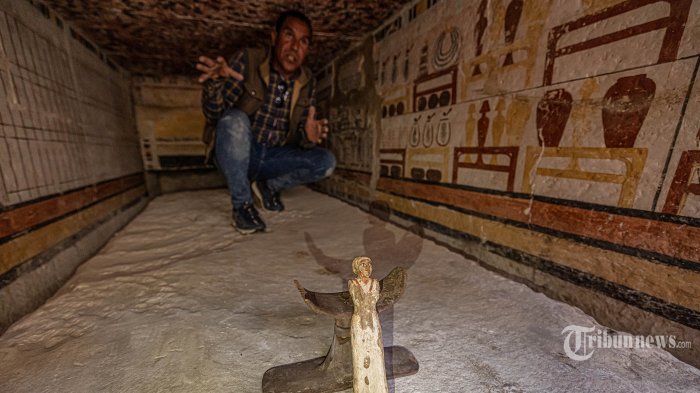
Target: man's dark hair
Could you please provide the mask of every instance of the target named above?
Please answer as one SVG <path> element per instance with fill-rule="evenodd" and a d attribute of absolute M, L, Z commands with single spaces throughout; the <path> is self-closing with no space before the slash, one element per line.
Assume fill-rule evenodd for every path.
<path fill-rule="evenodd" d="M 279 34 L 284 23 L 288 18 L 295 18 L 300 20 L 306 24 L 309 30 L 309 34 L 310 38 L 313 36 L 313 32 L 312 28 L 311 21 L 307 15 L 300 11 L 296 10 L 287 10 L 280 14 L 276 22 L 275 27 L 277 34 Z"/>

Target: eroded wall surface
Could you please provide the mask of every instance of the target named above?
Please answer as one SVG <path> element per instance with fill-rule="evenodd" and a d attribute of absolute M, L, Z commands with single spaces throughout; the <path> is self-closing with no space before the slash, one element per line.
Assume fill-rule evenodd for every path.
<path fill-rule="evenodd" d="M 0 330 L 51 292 L 71 269 L 48 267 L 47 261 L 76 242 L 79 238 L 140 201 L 145 195 L 143 169 L 132 108 L 129 76 L 115 66 L 93 45 L 45 7 L 28 2 L 2 0 L 0 4 L 0 150 Z M 42 270 L 46 274 L 21 285 L 16 282 L 26 275 L 38 275 Z M 94 247 L 85 246 L 83 254 Z"/>
<path fill-rule="evenodd" d="M 327 143 L 336 155 L 336 167 L 332 182 L 327 182 L 323 185 L 331 193 L 359 203 L 371 199 L 373 164 L 376 154 L 376 139 L 382 119 L 378 109 L 382 104 L 382 98 L 376 93 L 371 64 L 372 60 L 372 48 L 371 41 L 366 41 L 361 46 L 331 63 L 317 74 L 317 105 L 319 118 L 328 118 L 331 131 Z"/>
<path fill-rule="evenodd" d="M 332 93 L 326 101 L 331 115 L 347 112 L 355 124 L 373 125 L 350 132 L 335 118 L 331 146 L 339 157 L 338 172 L 321 186 L 330 193 L 363 205 L 378 200 L 389 202 L 396 221 L 418 223 L 458 249 L 469 249 L 465 244 L 477 242 L 491 252 L 479 256 L 484 263 L 553 296 L 576 304 L 611 326 L 639 332 L 672 331 L 688 337 L 700 337 L 700 88 L 697 81 L 700 47 L 700 0 L 567 0 L 563 1 L 485 0 L 419 0 L 388 20 L 366 43 L 336 61 L 319 77 Z M 364 99 L 343 96 L 341 85 L 364 86 L 361 82 L 374 86 Z M 697 359 L 698 352 L 678 352 L 677 357 Z M 371 160 L 362 154 L 371 145 Z"/>

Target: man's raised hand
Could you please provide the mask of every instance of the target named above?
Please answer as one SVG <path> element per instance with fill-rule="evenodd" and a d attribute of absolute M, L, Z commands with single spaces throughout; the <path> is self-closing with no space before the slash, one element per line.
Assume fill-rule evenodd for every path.
<path fill-rule="evenodd" d="M 198 59 L 199 63 L 196 66 L 197 70 L 201 71 L 202 73 L 198 79 L 198 82 L 202 83 L 209 79 L 216 79 L 220 77 L 231 77 L 240 81 L 244 79 L 243 75 L 242 75 L 231 68 L 227 63 L 223 57 L 219 56 L 215 61 L 206 56 L 200 56 Z"/>
<path fill-rule="evenodd" d="M 322 119 L 316 120 L 315 118 L 316 110 L 314 106 L 310 106 L 309 109 L 306 121 L 305 128 L 306 135 L 308 140 L 314 143 L 318 144 L 322 142 L 327 138 L 329 130 L 328 123 L 328 119 Z"/>

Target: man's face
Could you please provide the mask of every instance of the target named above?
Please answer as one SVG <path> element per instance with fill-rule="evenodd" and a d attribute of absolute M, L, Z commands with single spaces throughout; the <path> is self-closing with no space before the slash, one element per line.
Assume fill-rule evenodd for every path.
<path fill-rule="evenodd" d="M 286 77 L 288 77 L 301 67 L 309 50 L 310 38 L 309 29 L 303 21 L 293 17 L 289 17 L 285 19 L 278 35 L 276 31 L 272 31 L 272 38 L 275 49 L 274 67 Z"/>

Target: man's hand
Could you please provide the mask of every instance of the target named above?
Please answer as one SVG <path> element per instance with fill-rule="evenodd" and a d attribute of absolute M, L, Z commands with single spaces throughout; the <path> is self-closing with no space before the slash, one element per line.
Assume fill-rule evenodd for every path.
<path fill-rule="evenodd" d="M 308 140 L 314 143 L 318 144 L 323 142 L 327 138 L 329 130 L 328 124 L 328 120 L 324 119 L 316 120 L 315 117 L 316 111 L 314 105 L 309 107 L 308 115 L 306 120 L 305 129 L 306 135 Z"/>
<path fill-rule="evenodd" d="M 198 79 L 198 82 L 202 83 L 209 79 L 216 79 L 220 77 L 231 77 L 240 81 L 244 79 L 243 75 L 242 75 L 231 68 L 227 63 L 223 57 L 219 56 L 215 61 L 208 57 L 204 56 L 200 56 L 198 60 L 199 62 L 196 66 L 197 70 L 202 71 L 202 73 Z"/>

